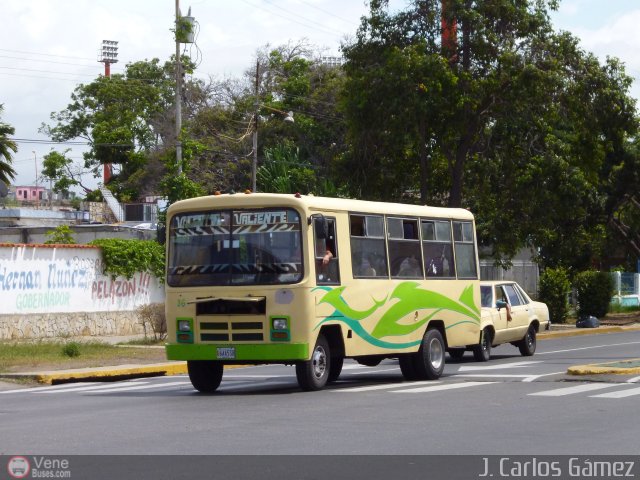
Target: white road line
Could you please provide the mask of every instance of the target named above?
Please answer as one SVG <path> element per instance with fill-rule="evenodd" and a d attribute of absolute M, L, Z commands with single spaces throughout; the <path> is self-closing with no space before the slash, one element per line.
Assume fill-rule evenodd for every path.
<path fill-rule="evenodd" d="M 539 378 L 547 376 L 563 374 L 567 373 L 565 372 L 567 371 L 563 371 L 559 372 L 555 372 L 544 374 L 535 375 L 529 376 L 522 381 L 524 382 L 532 382 Z"/>
<path fill-rule="evenodd" d="M 220 388 L 226 392 L 233 392 L 239 390 L 251 389 L 255 388 L 276 386 L 293 385 L 293 383 L 289 382 L 280 382 L 276 381 L 274 382 L 259 382 L 245 383 L 241 385 L 228 385 L 222 384 Z"/>
<path fill-rule="evenodd" d="M 397 388 L 401 386 L 404 387 L 416 385 L 425 385 L 426 381 L 419 381 L 421 382 L 396 383 L 359 387 L 339 389 L 331 390 L 332 392 L 345 393 L 356 393 L 360 392 L 380 390 Z M 430 384 L 439 383 L 441 382 L 430 382 Z"/>
<path fill-rule="evenodd" d="M 275 375 L 271 374 L 273 375 L 223 375 L 223 380 L 226 379 L 247 379 L 268 378 L 286 378 L 290 377 L 292 378 L 296 376 L 294 375 Z"/>
<path fill-rule="evenodd" d="M 35 392 L 41 394 L 52 394 L 72 392 L 89 391 L 116 388 L 127 388 L 132 386 L 146 384 L 150 382 L 130 382 L 128 383 L 116 384 L 119 386 L 115 387 L 113 383 L 109 384 L 103 384 L 95 386 L 78 386 L 74 388 L 70 388 L 65 390 L 55 390 Z"/>
<path fill-rule="evenodd" d="M 631 396 L 640 395 L 640 387 L 636 388 L 626 389 L 614 392 L 590 396 L 590 398 L 623 398 Z"/>
<path fill-rule="evenodd" d="M 399 370 L 399 367 L 393 367 L 395 368 L 382 369 L 378 369 L 374 370 L 372 369 L 368 371 L 354 372 L 350 372 L 350 374 L 355 375 L 366 375 L 373 374 L 390 371 L 395 371 Z M 367 368 L 372 368 L 370 367 L 364 367 Z"/>
<path fill-rule="evenodd" d="M 170 386 L 190 384 L 190 382 L 182 381 L 178 382 L 166 382 L 158 384 L 146 385 L 139 385 L 124 387 L 117 387 L 104 389 L 102 390 L 90 391 L 87 393 L 94 394 L 99 394 L 115 392 L 124 392 L 140 390 L 149 389 L 160 388 L 164 388 Z"/>
<path fill-rule="evenodd" d="M 529 378 L 529 375 L 525 374 L 498 374 L 489 373 L 485 374 L 454 374 L 450 376 L 457 377 L 483 378 L 491 377 L 489 378 Z"/>
<path fill-rule="evenodd" d="M 640 376 L 636 377 L 634 377 L 627 380 L 626 379 L 626 383 L 636 383 L 640 381 Z"/>
<path fill-rule="evenodd" d="M 463 388 L 492 384 L 499 382 L 462 382 L 460 383 L 455 383 L 442 385 L 428 386 L 423 387 L 419 388 L 408 389 L 394 390 L 390 393 L 425 393 L 437 391 L 456 389 Z"/>
<path fill-rule="evenodd" d="M 628 343 L 623 343 L 604 345 L 598 345 L 586 347 L 582 347 L 570 349 L 566 349 L 553 351 L 543 352 L 536 352 L 536 355 L 542 355 L 558 353 L 563 353 L 577 351 L 599 348 L 608 347 L 629 345 L 640 344 L 640 342 L 626 342 Z"/>
<path fill-rule="evenodd" d="M 492 365 L 478 366 L 461 366 L 458 370 L 458 372 L 478 371 L 493 370 L 510 368 L 514 367 L 516 368 L 525 367 L 544 362 L 540 361 L 523 361 L 521 362 L 516 362 L 505 364 Z"/>
<path fill-rule="evenodd" d="M 621 385 L 617 383 L 589 383 L 591 384 L 586 384 L 563 388 L 538 392 L 529 394 L 527 395 L 534 396 L 552 396 L 550 397 L 562 396 L 585 392 L 599 390 Z"/>
<path fill-rule="evenodd" d="M 69 384 L 57 385 L 52 386 L 50 385 L 41 387 L 29 388 L 16 389 L 12 390 L 0 391 L 0 394 L 17 393 L 28 393 L 41 391 L 48 390 L 53 390 L 74 388 L 79 385 L 76 383 L 67 383 Z M 93 385 L 101 382 L 81 382 L 86 386 Z"/>

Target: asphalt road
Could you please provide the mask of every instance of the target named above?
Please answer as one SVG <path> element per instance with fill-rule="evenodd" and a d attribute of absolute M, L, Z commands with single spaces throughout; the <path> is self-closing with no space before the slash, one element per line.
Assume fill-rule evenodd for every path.
<path fill-rule="evenodd" d="M 396 361 L 386 361 L 376 367 L 364 367 L 348 361 L 338 382 L 325 390 L 309 393 L 298 390 L 293 367 L 265 366 L 227 370 L 218 393 L 211 395 L 197 394 L 185 376 L 151 378 L 109 383 L 87 383 L 25 388 L 18 386 L 0 392 L 0 454 L 44 455 L 99 454 L 290 454 L 337 455 L 373 454 L 396 455 L 477 454 L 488 455 L 603 454 L 636 455 L 640 450 L 640 424 L 637 413 L 640 397 L 640 376 L 570 377 L 564 373 L 572 365 L 640 358 L 640 332 L 559 338 L 538 342 L 538 350 L 533 357 L 521 357 L 517 349 L 509 345 L 495 348 L 490 363 L 475 363 L 470 352 L 459 362 L 448 361 L 443 378 L 434 382 L 404 382 Z"/>

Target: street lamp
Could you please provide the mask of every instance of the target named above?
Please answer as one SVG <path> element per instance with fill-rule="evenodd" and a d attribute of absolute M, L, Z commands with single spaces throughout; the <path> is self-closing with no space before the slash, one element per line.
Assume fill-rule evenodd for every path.
<path fill-rule="evenodd" d="M 257 191 L 257 175 L 258 153 L 258 113 L 259 109 L 256 108 L 254 128 L 253 135 L 253 151 L 252 174 L 252 191 L 255 192 Z M 258 107 L 274 111 L 281 114 L 285 116 L 284 121 L 294 123 L 293 113 L 292 111 L 286 112 L 277 109 L 263 104 Z"/>

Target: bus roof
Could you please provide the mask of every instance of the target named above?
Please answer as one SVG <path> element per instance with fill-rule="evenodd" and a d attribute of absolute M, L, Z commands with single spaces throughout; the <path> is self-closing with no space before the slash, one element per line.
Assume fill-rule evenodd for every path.
<path fill-rule="evenodd" d="M 181 212 L 223 208 L 262 208 L 287 206 L 310 212 L 350 212 L 407 216 L 416 216 L 442 218 L 451 218 L 467 220 L 473 220 L 473 214 L 466 209 L 435 207 L 396 203 L 380 202 L 340 198 L 335 198 L 306 195 L 263 193 L 236 193 L 200 197 L 179 201 L 171 205 L 168 212 L 170 215 Z"/>

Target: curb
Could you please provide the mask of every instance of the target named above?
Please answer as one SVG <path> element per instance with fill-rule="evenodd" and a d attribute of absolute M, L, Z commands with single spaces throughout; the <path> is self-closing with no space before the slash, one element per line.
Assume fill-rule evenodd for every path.
<path fill-rule="evenodd" d="M 186 362 L 169 362 L 149 365 L 125 365 L 105 367 L 85 368 L 55 371 L 39 372 L 8 373 L 0 374 L 0 378 L 4 378 L 18 380 L 30 380 L 45 384 L 56 384 L 76 381 L 101 380 L 111 379 L 111 380 L 142 377 L 176 375 L 187 373 L 187 366 Z"/>
<path fill-rule="evenodd" d="M 640 374 L 640 359 L 626 360 L 628 361 L 611 362 L 599 364 L 583 365 L 568 367 L 567 374 L 572 375 L 583 375 L 606 374 L 614 374 L 625 375 Z"/>
<path fill-rule="evenodd" d="M 565 337 L 587 335 L 611 333 L 620 333 L 632 331 L 640 331 L 640 326 L 606 326 L 608 327 L 603 327 L 579 329 L 578 328 L 572 329 L 538 332 L 537 338 L 541 340 L 552 339 L 558 337 Z"/>

